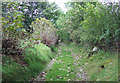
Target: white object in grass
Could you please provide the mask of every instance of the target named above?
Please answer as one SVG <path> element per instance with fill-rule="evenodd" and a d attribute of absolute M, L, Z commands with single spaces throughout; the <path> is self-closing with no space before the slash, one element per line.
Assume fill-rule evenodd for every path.
<path fill-rule="evenodd" d="M 97 49 L 99 48 L 95 47 L 93 48 L 93 52 L 96 51 L 97 51 Z"/>

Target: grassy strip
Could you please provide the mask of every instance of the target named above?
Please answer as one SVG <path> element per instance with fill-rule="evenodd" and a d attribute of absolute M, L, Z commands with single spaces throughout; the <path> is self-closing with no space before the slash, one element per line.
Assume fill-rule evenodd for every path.
<path fill-rule="evenodd" d="M 74 52 L 78 54 L 78 56 L 79 56 L 81 57 L 79 61 L 80 63 L 79 67 L 80 65 L 85 71 L 86 72 L 88 73 L 88 77 L 89 77 L 88 81 L 117 81 L 118 79 L 118 54 L 116 53 L 108 52 L 100 51 L 97 53 L 93 54 L 90 58 L 86 59 L 87 55 L 88 55 L 87 51 L 89 51 L 89 49 L 85 49 L 77 46 L 71 46 L 75 48 L 76 49 L 73 49 Z"/>
<path fill-rule="evenodd" d="M 58 55 L 53 65 L 52 64 L 52 68 L 47 71 L 49 73 L 47 73 L 45 78 L 47 82 L 48 81 L 61 81 L 74 80 L 76 76 L 75 71 L 75 66 L 72 64 L 74 64 L 73 61 L 73 57 L 71 56 L 71 52 L 65 49 L 68 49 L 68 46 L 67 48 L 65 47 L 60 48 L 63 50 L 59 53 L 61 55 Z"/>
<path fill-rule="evenodd" d="M 36 77 L 38 73 L 39 73 L 44 69 L 46 64 L 51 60 L 49 59 L 54 57 L 54 55 L 49 47 L 48 47 L 43 44 L 39 44 L 41 45 L 35 45 L 31 48 L 26 48 L 25 51 L 25 56 L 23 62 L 24 62 L 28 65 L 27 66 L 23 66 L 20 64 L 16 62 L 8 56 L 3 56 L 3 59 L 4 63 L 2 67 L 3 79 L 2 77 L 3 81 L 26 81 L 30 79 L 31 78 L 32 78 Z M 18 60 L 20 60 L 19 58 Z"/>

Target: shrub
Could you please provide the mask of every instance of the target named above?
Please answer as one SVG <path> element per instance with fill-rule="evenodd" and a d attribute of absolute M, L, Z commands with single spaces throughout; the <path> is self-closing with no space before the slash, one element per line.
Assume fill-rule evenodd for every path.
<path fill-rule="evenodd" d="M 117 43 L 116 39 L 118 38 L 116 34 L 115 36 L 116 31 L 120 28 L 118 27 L 119 21 L 118 22 L 119 14 L 118 12 L 119 8 L 119 3 L 115 2 L 116 3 L 109 2 L 104 4 L 98 3 L 96 3 L 96 5 L 89 3 L 87 3 L 84 9 L 84 21 L 81 22 L 83 28 L 85 33 L 85 35 L 83 39 L 89 43 L 92 43 L 93 45 L 97 44 L 98 45 L 102 45 L 103 49 L 105 46 L 107 49 L 108 50 L 112 49 L 116 47 L 115 44 L 116 43 Z M 86 34 L 87 32 L 87 36 Z M 84 36 L 84 33 L 83 34 Z"/>
<path fill-rule="evenodd" d="M 69 42 L 70 38 L 70 34 L 68 30 L 65 28 L 60 28 L 62 29 L 57 29 L 57 31 L 58 39 L 62 41 L 60 42 L 67 42 L 65 43 Z"/>
<path fill-rule="evenodd" d="M 34 27 L 33 30 L 34 28 L 34 31 L 32 35 L 33 35 L 32 38 L 33 39 L 38 40 L 40 41 L 36 41 L 40 43 L 41 42 L 45 44 L 50 47 L 52 46 L 50 45 L 55 45 L 55 44 L 57 41 L 56 29 L 53 27 L 49 20 L 47 20 L 44 18 L 39 18 L 41 19 L 36 18 L 36 20 L 32 22 L 31 27 Z"/>
<path fill-rule="evenodd" d="M 70 38 L 72 39 L 72 41 L 76 43 L 80 43 L 80 31 L 73 31 L 71 35 L 70 34 Z"/>
<path fill-rule="evenodd" d="M 7 39 L 3 39 L 2 42 L 2 54 L 9 55 L 22 55 L 23 50 L 19 48 L 18 47 L 19 40 L 15 39 L 11 39 L 13 38 L 9 39 L 11 38 Z"/>
<path fill-rule="evenodd" d="M 12 16 L 9 16 L 9 15 L 5 17 L 2 17 L 2 31 L 3 29 L 2 36 L 2 54 L 9 55 L 21 55 L 23 51 L 20 49 L 16 47 L 18 47 L 18 43 L 21 42 L 18 40 L 23 39 L 25 39 L 27 36 L 27 32 L 21 27 L 23 27 L 22 23 L 23 17 L 24 17 L 22 13 L 17 11 L 13 11 L 13 12 Z M 12 18 L 13 15 L 14 18 Z"/>

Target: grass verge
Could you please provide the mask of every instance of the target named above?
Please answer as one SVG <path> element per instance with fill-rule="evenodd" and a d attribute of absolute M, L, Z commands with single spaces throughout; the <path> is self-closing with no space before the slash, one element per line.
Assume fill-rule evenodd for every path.
<path fill-rule="evenodd" d="M 88 77 L 89 77 L 88 81 L 118 81 L 118 54 L 116 53 L 108 52 L 100 51 L 97 53 L 93 54 L 90 58 L 86 59 L 88 54 L 87 51 L 88 53 L 89 49 L 86 49 L 76 46 L 73 47 L 77 49 L 73 49 L 73 51 L 79 55 L 80 56 L 81 56 L 80 60 L 78 61 L 80 61 L 80 65 L 78 65 L 84 68 L 82 69 L 86 70 L 84 71 L 88 73 Z"/>
<path fill-rule="evenodd" d="M 48 61 L 52 60 L 50 59 L 54 57 L 54 55 L 49 47 L 45 46 L 45 45 L 41 43 L 38 45 L 34 45 L 31 47 L 29 47 L 25 49 L 25 53 L 24 54 L 26 55 L 22 55 L 25 57 L 21 60 L 20 58 L 17 58 L 17 61 L 22 62 L 21 64 L 15 61 L 15 60 L 8 56 L 3 56 L 2 59 L 3 57 L 2 61 L 3 60 L 2 70 L 2 74 L 3 78 L 2 76 L 3 81 L 27 81 L 31 78 L 35 78 L 38 74 L 39 73 L 44 69 L 46 64 L 50 62 Z M 25 45 L 22 44 L 24 48 Z"/>

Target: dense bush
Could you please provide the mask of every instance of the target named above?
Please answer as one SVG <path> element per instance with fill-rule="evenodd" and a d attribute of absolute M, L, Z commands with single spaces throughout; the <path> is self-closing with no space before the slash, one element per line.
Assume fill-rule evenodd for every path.
<path fill-rule="evenodd" d="M 10 50 L 13 53 L 18 51 L 19 49 L 17 47 L 20 42 L 19 40 L 23 39 L 27 39 L 30 40 L 36 44 L 40 43 L 40 37 L 42 40 L 43 38 L 42 42 L 46 44 L 46 45 L 50 47 L 50 46 L 55 44 L 57 39 L 57 36 L 53 35 L 55 34 L 55 32 L 54 28 L 51 28 L 51 24 L 47 23 L 46 24 L 45 26 L 43 25 L 40 26 L 44 27 L 50 27 L 51 29 L 48 31 L 49 28 L 46 28 L 45 32 L 44 29 L 40 34 L 43 33 L 39 38 L 39 31 L 37 37 L 36 34 L 37 34 L 35 30 L 37 29 L 34 29 L 34 34 L 33 31 L 33 28 L 35 27 L 30 27 L 32 21 L 35 20 L 36 17 L 46 17 L 46 18 L 51 20 L 54 24 L 55 23 L 58 17 L 57 18 L 56 14 L 59 15 L 60 13 L 60 11 L 55 4 L 55 3 L 50 4 L 46 2 L 14 2 L 4 2 L 6 3 L 2 3 L 2 31 L 3 29 L 2 38 L 3 45 L 2 48 L 2 52 L 6 54 L 10 54 Z M 41 21 L 48 22 L 47 20 L 43 20 Z M 52 10 L 55 9 L 56 11 Z M 49 11 L 50 9 L 51 11 Z M 33 33 L 33 35 L 31 34 Z M 48 35 L 49 33 L 49 37 Z M 6 42 L 6 46 L 5 44 Z M 52 15 L 51 13 L 52 12 Z"/>
<path fill-rule="evenodd" d="M 2 54 L 8 55 L 12 54 L 11 55 L 15 54 L 13 55 L 22 55 L 20 54 L 24 51 L 18 48 L 16 47 L 18 47 L 18 43 L 21 42 L 18 40 L 23 39 L 25 39 L 26 38 L 28 33 L 24 30 L 23 26 L 22 22 L 23 24 L 23 17 L 24 17 L 23 13 L 22 13 L 18 11 L 17 12 L 17 8 L 15 8 L 10 16 L 9 15 L 4 17 L 2 17 L 2 31 L 3 29 L 2 34 Z M 10 4 L 7 6 L 12 5 L 14 4 Z"/>
<path fill-rule="evenodd" d="M 99 46 L 99 47 L 107 50 L 111 49 L 115 49 L 119 46 L 119 42 L 120 40 L 118 34 L 119 36 L 119 26 L 118 28 L 120 14 L 119 13 L 120 6 L 119 5 L 117 2 L 111 3 L 113 2 L 103 3 L 105 4 L 98 2 L 81 2 L 83 3 L 76 2 L 78 3 L 74 2 L 72 3 L 70 2 L 66 4 L 69 9 L 65 15 L 60 16 L 57 22 L 57 23 L 59 26 L 59 30 L 65 28 L 66 28 L 67 31 L 66 32 L 70 30 L 70 34 L 69 32 L 70 38 L 72 41 L 77 42 L 75 43 L 82 42 L 79 44 L 89 44 L 91 46 L 95 46 L 95 45 Z M 65 39 L 69 38 L 68 36 L 65 37 L 68 37 L 63 39 Z M 59 36 L 60 38 L 63 38 L 62 36 Z"/>
<path fill-rule="evenodd" d="M 107 48 L 112 47 L 114 46 L 115 48 L 115 43 L 117 43 L 116 39 L 119 37 L 116 35 L 115 34 L 118 29 L 119 29 L 118 24 L 119 20 L 118 22 L 118 15 L 119 17 L 118 11 L 119 7 L 118 3 L 108 3 L 107 5 L 105 4 L 103 5 L 99 3 L 96 3 L 96 5 L 88 3 L 86 4 L 86 8 L 84 8 L 84 21 L 81 22 L 83 28 L 85 32 L 86 34 L 87 32 L 87 35 L 83 37 L 87 37 L 84 39 L 87 39 L 88 43 L 90 43 L 106 46 Z M 89 40 L 91 41 L 88 41 Z"/>
<path fill-rule="evenodd" d="M 24 19 L 22 23 L 23 25 L 23 29 L 24 27 L 27 31 L 28 32 L 32 33 L 32 28 L 30 28 L 31 22 L 35 20 L 35 18 L 38 18 L 43 17 L 47 19 L 52 21 L 52 24 L 53 22 L 56 26 L 56 22 L 61 12 L 60 10 L 55 3 L 41 2 L 3 2 L 2 5 L 2 13 L 3 17 L 7 18 L 9 16 L 13 18 L 10 20 L 14 19 L 13 13 L 16 11 L 17 12 L 19 12 L 23 14 L 24 15 Z M 20 14 L 16 15 L 19 16 L 19 15 Z"/>
<path fill-rule="evenodd" d="M 73 42 L 78 43 L 80 43 L 80 31 L 77 30 L 76 32 L 76 30 L 72 32 L 70 36 Z"/>
<path fill-rule="evenodd" d="M 70 41 L 70 34 L 67 29 L 57 29 L 57 34 L 60 42 L 66 42 L 66 43 Z"/>
<path fill-rule="evenodd" d="M 42 71 L 46 64 L 50 61 L 54 54 L 52 52 L 50 48 L 52 44 L 53 46 L 57 41 L 56 31 L 51 24 L 50 21 L 47 20 L 43 18 L 41 18 L 41 20 L 36 19 L 36 21 L 34 21 L 32 25 L 36 27 L 30 27 L 35 29 L 32 30 L 34 31 L 29 33 L 29 30 L 25 27 L 28 22 L 31 22 L 31 19 L 26 17 L 30 14 L 27 11 L 27 14 L 24 10 L 26 9 L 24 5 L 27 5 L 15 2 L 10 2 L 12 3 L 3 3 L 3 7 L 2 26 L 2 31 L 3 29 L 2 36 L 2 59 L 3 57 L 2 63 L 3 71 L 2 69 L 3 77 L 3 81 L 20 81 L 27 80 L 27 81 L 31 78 L 32 78 Z M 46 46 L 43 44 L 42 43 L 45 43 L 47 46 Z M 31 23 L 28 25 L 26 26 L 30 26 Z M 35 3 L 31 3 L 32 5 Z M 47 10 L 50 8 L 48 7 L 49 8 L 45 10 Z M 41 5 L 39 4 L 38 4 L 39 6 Z M 23 16 L 26 15 L 28 15 L 27 16 Z M 50 13 L 49 15 L 51 16 Z M 36 2 L 35 4 L 37 4 Z M 46 13 L 45 11 L 44 13 Z M 56 17 L 55 19 L 57 19 Z M 41 43 L 39 42 L 43 42 Z M 48 45 L 49 47 L 47 47 Z M 33 12 L 32 13 L 33 15 Z M 32 20 L 33 22 L 33 19 Z M 28 20 L 30 21 L 27 21 Z M 34 23 L 35 22 L 37 23 Z"/>
<path fill-rule="evenodd" d="M 45 44 L 50 47 L 51 47 L 53 44 L 54 46 L 57 41 L 56 29 L 54 28 L 50 22 L 51 21 L 49 21 L 44 18 L 39 18 L 41 19 L 36 18 L 36 20 L 32 22 L 31 28 L 32 27 L 34 27 L 33 34 L 32 33 L 32 38 L 36 40 L 36 41 L 39 40 L 41 40 L 39 41 Z"/>
<path fill-rule="evenodd" d="M 57 27 L 58 25 L 57 31 L 58 39 L 62 42 L 70 42 L 71 41 L 70 36 L 70 35 L 72 32 L 71 26 L 72 22 L 70 21 L 69 20 L 67 15 L 62 15 L 58 18 L 57 23 Z"/>

